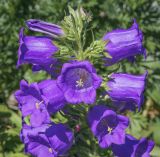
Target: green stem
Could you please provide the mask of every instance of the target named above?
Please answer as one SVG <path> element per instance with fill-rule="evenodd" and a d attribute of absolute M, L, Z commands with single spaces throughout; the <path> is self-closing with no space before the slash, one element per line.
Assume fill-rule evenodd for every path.
<path fill-rule="evenodd" d="M 82 37 L 81 34 L 82 36 L 82 32 L 80 33 L 79 34 L 77 30 L 77 39 L 78 51 L 79 55 L 78 53 L 78 59 L 81 60 L 85 60 L 85 55 L 83 50 L 83 46 L 84 46 L 83 42 L 81 41 Z"/>

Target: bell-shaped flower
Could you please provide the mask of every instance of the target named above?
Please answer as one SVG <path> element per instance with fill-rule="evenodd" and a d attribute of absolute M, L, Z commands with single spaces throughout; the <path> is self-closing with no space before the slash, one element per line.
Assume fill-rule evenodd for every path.
<path fill-rule="evenodd" d="M 85 102 L 83 103 L 90 104 L 94 103 L 96 96 L 96 89 L 99 88 L 102 81 L 101 77 L 97 75 L 95 70 L 92 64 L 88 61 L 75 61 L 71 63 L 66 63 L 63 65 L 61 73 L 57 80 L 57 83 L 64 93 L 65 98 L 67 102 L 75 104 Z"/>
<path fill-rule="evenodd" d="M 28 130 L 30 131 L 25 130 L 25 134 L 23 134 L 23 136 L 27 136 L 27 140 L 25 144 L 25 152 L 29 154 L 38 157 L 57 157 L 62 155 L 66 153 L 72 145 L 73 141 L 73 134 L 72 132 L 66 125 L 62 124 L 54 124 L 49 127 L 47 129 L 45 125 L 41 130 L 37 131 L 37 129 L 33 134 L 33 129 L 32 131 Z M 29 129 L 31 129 L 30 127 Z M 47 130 L 44 130 L 45 129 Z"/>
<path fill-rule="evenodd" d="M 139 76 L 129 74 L 117 73 L 115 73 L 110 76 L 110 80 L 108 81 L 107 86 L 109 87 L 109 91 L 108 89 L 107 93 L 112 100 L 113 101 L 118 105 L 119 104 L 123 106 L 123 108 L 134 110 L 135 107 L 138 106 L 139 111 L 144 100 L 144 94 L 147 72 L 146 72 L 142 75 L 137 75 Z"/>
<path fill-rule="evenodd" d="M 22 64 L 28 63 L 33 64 L 43 65 L 45 63 L 49 60 L 51 59 L 53 54 L 58 51 L 58 49 L 53 43 L 52 39 L 48 37 L 42 36 L 25 36 L 23 33 L 24 28 L 21 28 L 19 36 L 19 43 L 18 58 L 17 67 L 18 67 Z"/>
<path fill-rule="evenodd" d="M 42 124 L 46 123 L 50 123 L 50 118 L 46 108 L 46 105 L 41 95 L 41 93 L 37 83 L 33 83 L 29 85 L 25 80 L 22 80 L 20 83 L 20 90 L 16 91 L 15 96 L 19 104 L 19 107 L 21 111 L 23 119 L 24 118 L 30 115 L 30 122 L 32 127 L 36 127 L 41 125 Z"/>
<path fill-rule="evenodd" d="M 133 61 L 135 56 L 138 55 L 144 55 L 146 58 L 146 51 L 144 47 L 143 46 L 143 36 L 142 32 L 139 28 L 138 25 L 134 19 L 134 22 L 131 28 L 127 29 L 121 29 L 113 30 L 112 32 L 106 33 L 106 34 L 103 38 L 103 40 L 107 41 L 107 43 L 105 47 L 105 51 L 112 57 L 106 58 L 105 59 L 106 65 L 108 66 L 116 63 L 124 59 L 128 59 Z"/>
<path fill-rule="evenodd" d="M 101 148 L 107 148 L 111 146 L 111 144 L 124 144 L 125 142 L 125 129 L 128 127 L 129 123 L 129 119 L 126 117 L 121 115 L 117 115 L 113 110 L 107 108 L 106 106 L 102 105 L 97 105 L 90 109 L 90 110 L 87 117 L 89 126 L 91 130 L 94 135 L 98 140 L 99 144 Z"/>

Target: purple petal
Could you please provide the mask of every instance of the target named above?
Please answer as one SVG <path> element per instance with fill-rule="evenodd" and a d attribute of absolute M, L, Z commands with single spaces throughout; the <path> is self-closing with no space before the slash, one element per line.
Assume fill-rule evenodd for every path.
<path fill-rule="evenodd" d="M 51 38 L 43 36 L 24 36 L 23 33 L 23 29 L 24 31 L 23 27 L 20 31 L 20 43 L 18 53 L 18 59 L 17 66 L 19 66 L 24 63 L 38 64 L 42 64 L 48 59 L 50 59 L 55 52 L 59 50 L 58 49 L 53 43 L 51 39 Z"/>
<path fill-rule="evenodd" d="M 105 40 L 109 41 L 106 45 L 105 49 L 109 54 L 112 58 L 106 58 L 104 59 L 106 63 L 107 66 L 112 65 L 124 59 L 129 58 L 133 60 L 134 56 L 141 54 L 146 58 L 146 51 L 144 47 L 143 46 L 143 37 L 142 32 L 139 28 L 138 25 L 134 19 L 134 22 L 131 28 L 127 29 L 118 29 L 108 33 L 103 37 L 103 40 Z"/>
<path fill-rule="evenodd" d="M 149 155 L 154 146 L 154 143 L 151 141 L 149 141 L 145 138 L 140 138 L 142 139 L 138 140 L 133 137 L 129 135 L 126 135 L 125 143 L 120 145 L 112 144 L 112 150 L 115 156 L 120 157 L 136 157 L 134 156 L 139 157 L 150 157 L 150 155 Z"/>
<path fill-rule="evenodd" d="M 99 144 L 101 148 L 108 148 L 112 143 L 117 144 L 123 144 L 125 141 L 125 130 L 128 126 L 129 125 L 129 121 L 128 118 L 120 115 L 117 115 L 115 112 L 103 105 L 97 105 L 90 110 L 87 117 L 88 119 L 89 126 L 95 137 L 97 137 Z"/>
<path fill-rule="evenodd" d="M 127 110 L 130 105 L 132 108 L 131 107 L 131 111 L 133 108 L 132 106 L 138 106 L 139 109 L 139 111 L 144 99 L 144 93 L 146 81 L 147 73 L 146 71 L 145 74 L 137 76 L 128 74 L 112 74 L 110 78 L 112 79 L 108 81 L 107 86 L 109 87 L 109 91 L 107 91 L 107 93 L 114 102 L 121 104 L 125 104 L 127 105 L 126 107 L 124 106 Z"/>
<path fill-rule="evenodd" d="M 92 104 L 95 102 L 96 94 L 96 89 L 99 88 L 102 81 L 101 77 L 98 76 L 93 66 L 87 61 L 74 61 L 71 63 L 66 63 L 63 65 L 61 73 L 57 80 L 57 83 L 58 85 L 64 93 L 65 99 L 70 103 L 77 104 L 83 102 L 88 104 Z"/>
<path fill-rule="evenodd" d="M 27 143 L 29 142 L 28 135 L 38 136 L 40 132 L 41 133 L 45 133 L 45 130 L 50 126 L 47 124 L 45 124 L 38 127 L 34 128 L 28 125 L 24 124 L 22 127 L 20 135 L 21 139 L 22 142 Z"/>
<path fill-rule="evenodd" d="M 31 122 L 32 127 L 37 127 L 42 125 L 43 124 L 47 124 L 48 123 L 49 125 L 50 121 L 50 118 L 48 112 L 44 110 L 45 111 L 41 110 L 43 111 L 39 110 L 35 110 L 31 115 L 30 120 L 30 124 Z"/>
<path fill-rule="evenodd" d="M 59 76 L 62 64 L 61 66 L 61 64 L 58 60 L 54 58 L 49 58 L 51 59 L 47 59 L 44 63 L 39 65 L 40 64 L 34 64 L 32 67 L 32 71 L 35 72 L 42 70 L 46 71 L 48 73 L 53 77 L 51 78 L 57 78 Z"/>
<path fill-rule="evenodd" d="M 56 81 L 54 80 L 45 80 L 41 82 L 40 81 L 39 85 L 38 85 L 43 95 L 43 97 L 47 102 L 46 101 L 47 105 L 47 109 L 50 114 L 54 113 L 60 110 L 64 107 L 66 103 L 63 93 L 57 85 Z"/>
<path fill-rule="evenodd" d="M 71 130 L 66 127 L 66 125 L 62 124 L 56 124 L 54 125 L 53 125 L 49 128 L 46 130 L 46 135 L 48 138 L 50 142 L 53 149 L 59 153 L 59 155 L 61 155 L 65 153 L 71 146 L 73 141 L 73 134 Z"/>

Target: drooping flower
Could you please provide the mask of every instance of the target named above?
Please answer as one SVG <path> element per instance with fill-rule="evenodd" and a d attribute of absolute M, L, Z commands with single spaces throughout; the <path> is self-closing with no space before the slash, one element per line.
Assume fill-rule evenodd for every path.
<path fill-rule="evenodd" d="M 61 27 L 57 25 L 50 23 L 45 22 L 40 20 L 34 19 L 30 19 L 26 21 L 26 24 L 27 26 L 30 30 L 40 32 L 51 35 L 53 37 L 61 36 L 65 34 L 64 33 Z"/>
<path fill-rule="evenodd" d="M 19 36 L 19 43 L 18 58 L 17 67 L 18 67 L 22 64 L 28 63 L 33 64 L 43 65 L 45 63 L 51 60 L 53 54 L 58 51 L 58 49 L 53 43 L 51 38 L 43 36 L 25 36 L 23 33 L 24 29 L 22 28 L 21 28 Z"/>
<path fill-rule="evenodd" d="M 63 90 L 65 98 L 67 102 L 75 104 L 83 102 L 89 104 L 90 104 L 94 103 L 96 96 L 96 90 L 100 85 L 102 81 L 101 77 L 98 76 L 94 68 L 89 61 L 77 61 L 70 63 L 66 63 L 63 65 L 61 73 L 57 80 L 57 82 L 60 88 Z"/>
<path fill-rule="evenodd" d="M 139 140 L 136 139 L 130 135 L 126 135 L 126 140 L 125 144 L 119 145 L 113 144 L 111 147 L 113 152 L 116 157 L 150 157 L 150 153 L 152 150 L 154 146 L 154 142 L 150 140 L 145 139 L 147 138 L 142 138 Z"/>
<path fill-rule="evenodd" d="M 20 90 L 18 90 L 15 94 L 15 96 L 19 104 L 20 109 L 22 113 L 22 117 L 25 117 L 30 116 L 30 122 L 32 127 L 36 127 L 41 125 L 42 124 L 46 123 L 50 123 L 50 118 L 48 113 L 46 107 L 45 103 L 42 97 L 37 83 L 33 83 L 29 85 L 25 80 L 22 80 L 20 83 Z"/>
<path fill-rule="evenodd" d="M 128 127 L 129 123 L 129 119 L 126 117 L 121 115 L 117 115 L 115 112 L 103 105 L 98 105 L 91 108 L 91 110 L 89 112 L 87 117 L 89 126 L 91 130 L 94 135 L 98 140 L 99 144 L 101 148 L 107 148 L 113 144 L 124 144 L 125 142 L 125 129 Z"/>
<path fill-rule="evenodd" d="M 25 135 L 27 135 L 27 140 L 28 140 L 25 144 L 25 149 L 26 153 L 30 154 L 37 157 L 45 157 L 43 156 L 50 157 L 55 157 L 60 156 L 66 153 L 69 148 L 71 147 L 73 140 L 73 134 L 72 132 L 66 125 L 62 124 L 54 124 L 48 128 L 47 127 L 45 131 L 43 130 L 44 132 L 41 131 L 37 133 L 38 132 L 34 133 L 34 134 L 29 131 L 26 133 L 25 131 Z"/>
<path fill-rule="evenodd" d="M 144 100 L 144 93 L 145 85 L 147 74 L 147 72 L 146 71 L 143 75 L 139 75 L 139 76 L 129 74 L 117 73 L 113 74 L 110 76 L 111 80 L 109 82 L 108 80 L 107 86 L 109 87 L 109 91 L 108 89 L 107 93 L 112 100 L 118 104 L 123 104 L 126 109 L 128 109 L 130 108 L 134 110 L 136 105 L 137 106 L 138 106 L 139 111 Z"/>
<path fill-rule="evenodd" d="M 109 65 L 111 65 L 120 61 L 127 58 L 128 59 L 133 61 L 135 56 L 139 54 L 141 54 L 145 56 L 146 58 L 146 51 L 144 47 L 143 46 L 143 36 L 142 32 L 139 28 L 138 25 L 134 19 L 134 22 L 131 28 L 127 29 L 118 29 L 108 33 L 103 37 L 103 40 L 109 41 L 108 42 L 105 47 L 106 53 L 107 51 L 112 58 L 107 58 L 105 59 L 107 67 Z"/>
<path fill-rule="evenodd" d="M 66 103 L 63 93 L 57 85 L 57 82 L 54 80 L 45 80 L 41 82 L 38 85 L 41 92 L 43 96 L 43 97 L 46 101 L 47 105 L 47 109 L 50 114 L 54 113 L 58 111 L 64 107 Z"/>

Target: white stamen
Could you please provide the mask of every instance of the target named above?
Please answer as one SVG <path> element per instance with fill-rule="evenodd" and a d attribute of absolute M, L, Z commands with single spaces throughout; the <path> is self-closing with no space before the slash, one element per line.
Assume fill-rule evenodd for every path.
<path fill-rule="evenodd" d="M 84 85 L 83 81 L 81 80 L 83 79 L 79 79 L 79 80 L 75 82 L 77 83 L 76 87 L 83 87 Z"/>
<path fill-rule="evenodd" d="M 38 109 L 39 109 L 41 104 L 44 102 L 42 101 L 38 103 L 37 101 L 35 105 L 37 110 Z"/>
<path fill-rule="evenodd" d="M 107 132 L 108 131 L 110 135 L 113 129 L 109 127 L 108 126 Z"/>

